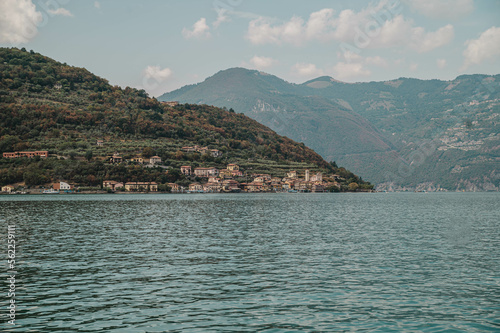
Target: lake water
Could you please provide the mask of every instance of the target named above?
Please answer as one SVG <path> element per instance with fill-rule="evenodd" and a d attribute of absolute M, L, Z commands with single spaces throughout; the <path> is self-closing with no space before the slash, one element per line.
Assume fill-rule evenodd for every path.
<path fill-rule="evenodd" d="M 0 329 L 18 332 L 328 332 L 336 331 L 389 332 L 500 332 L 500 193 L 378 193 L 371 194 L 104 195 L 0 196 L 2 258 L 7 258 L 7 225 L 15 225 L 17 246 L 16 305 L 16 326 L 8 325 L 7 266 L 2 269 Z"/>

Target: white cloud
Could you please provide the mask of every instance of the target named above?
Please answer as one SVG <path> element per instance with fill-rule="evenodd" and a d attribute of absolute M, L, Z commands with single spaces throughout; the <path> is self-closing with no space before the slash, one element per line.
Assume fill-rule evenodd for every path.
<path fill-rule="evenodd" d="M 379 56 L 376 56 L 372 57 L 368 57 L 364 59 L 365 64 L 378 66 L 379 67 L 388 67 L 388 63 L 386 60 Z"/>
<path fill-rule="evenodd" d="M 42 20 L 42 14 L 36 10 L 36 7 L 31 0 L 2 0 L 0 3 L 0 42 L 16 44 L 21 43 L 26 43 L 30 40 L 35 37 L 38 31 L 37 26 Z"/>
<path fill-rule="evenodd" d="M 434 18 L 455 19 L 471 13 L 473 12 L 474 8 L 474 0 L 406 0 L 405 2 L 409 3 L 410 7 L 418 12 L 430 17 Z"/>
<path fill-rule="evenodd" d="M 334 11 L 335 10 L 327 8 L 321 10 L 317 12 L 313 12 L 310 16 L 305 27 L 305 34 L 306 38 L 311 39 L 317 38 L 322 39 L 328 40 L 329 35 L 332 34 L 330 30 L 334 27 L 334 23 L 333 19 Z"/>
<path fill-rule="evenodd" d="M 73 17 L 73 14 L 68 10 L 64 8 L 60 7 L 56 9 L 48 9 L 48 13 L 52 15 L 58 15 L 70 17 Z"/>
<path fill-rule="evenodd" d="M 279 24 L 272 25 L 270 19 L 261 17 L 250 22 L 247 34 L 247 38 L 254 44 L 261 44 L 281 42 L 291 42 L 294 44 L 300 44 L 306 41 L 315 40 L 319 40 L 325 42 L 332 40 L 351 42 L 356 38 L 356 30 L 363 29 L 370 22 L 378 24 L 376 20 L 378 16 L 373 14 L 381 11 L 386 10 L 388 14 L 382 16 L 388 21 L 395 15 L 389 12 L 389 8 L 388 0 L 381 0 L 377 6 L 370 5 L 359 12 L 355 12 L 349 9 L 341 11 L 337 16 L 332 8 L 327 8 L 311 13 L 307 21 L 300 17 L 294 16 L 289 21 Z M 383 8 L 388 6 L 387 10 Z M 395 14 L 398 11 L 393 10 Z"/>
<path fill-rule="evenodd" d="M 298 63 L 293 66 L 292 67 L 292 75 L 302 78 L 313 78 L 324 75 L 324 74 L 323 70 L 317 68 L 315 64 L 307 63 Z"/>
<path fill-rule="evenodd" d="M 478 39 L 469 40 L 465 42 L 466 48 L 463 53 L 464 57 L 464 63 L 461 70 L 465 70 L 472 65 L 479 64 L 486 60 L 492 59 L 500 55 L 500 27 L 492 27 L 480 34 Z"/>
<path fill-rule="evenodd" d="M 148 66 L 144 69 L 143 73 L 143 77 L 146 79 L 153 79 L 157 81 L 157 82 L 161 82 L 165 80 L 171 76 L 173 71 L 169 68 L 163 68 L 163 69 L 159 66 Z"/>
<path fill-rule="evenodd" d="M 419 27 L 413 29 L 412 40 L 412 47 L 420 53 L 424 53 L 444 45 L 450 43 L 454 36 L 454 29 L 452 25 L 448 24 L 434 32 L 425 32 L 423 28 Z"/>
<path fill-rule="evenodd" d="M 254 68 L 258 69 L 259 70 L 263 70 L 267 68 L 271 67 L 277 63 L 277 61 L 276 60 L 269 57 L 265 57 L 255 56 L 250 60 L 250 65 Z"/>
<path fill-rule="evenodd" d="M 445 59 L 438 59 L 437 58 L 436 63 L 438 67 L 438 68 L 443 69 L 447 66 L 447 60 Z"/>
<path fill-rule="evenodd" d="M 214 27 L 217 28 L 224 22 L 228 22 L 229 21 L 229 17 L 227 14 L 227 10 L 225 9 L 221 9 L 217 12 L 217 16 L 218 15 L 216 20 L 213 24 Z"/>
<path fill-rule="evenodd" d="M 250 22 L 247 34 L 247 37 L 252 43 L 257 45 L 262 44 L 269 44 L 285 42 L 299 45 L 303 40 L 303 27 L 304 21 L 299 17 L 292 17 L 291 20 L 281 25 L 272 27 L 268 19 L 262 18 L 255 19 Z"/>
<path fill-rule="evenodd" d="M 202 39 L 210 38 L 211 37 L 210 28 L 207 24 L 205 18 L 202 18 L 193 24 L 192 29 L 192 30 L 185 28 L 182 31 L 183 36 L 187 39 L 193 38 Z"/>
<path fill-rule="evenodd" d="M 409 70 L 413 72 L 417 71 L 418 67 L 418 64 L 416 63 L 412 63 L 411 65 L 410 63 Z"/>
<path fill-rule="evenodd" d="M 428 52 L 443 45 L 450 43 L 454 36 L 454 30 L 453 26 L 449 24 L 433 32 L 428 32 L 422 27 L 414 27 L 414 21 L 405 18 L 401 15 L 397 15 L 392 19 L 384 22 L 378 29 L 378 34 L 373 33 L 373 39 L 369 35 L 370 31 L 365 28 L 364 32 L 359 33 L 359 37 L 355 37 L 355 42 L 358 41 L 358 47 L 377 48 L 382 48 L 398 46 L 407 46 L 415 50 L 420 53 Z M 369 22 L 366 26 L 370 26 Z"/>
<path fill-rule="evenodd" d="M 340 80 L 347 80 L 356 78 L 365 77 L 371 75 L 371 71 L 365 68 L 362 63 L 354 63 L 338 62 L 333 68 L 334 78 Z"/>
<path fill-rule="evenodd" d="M 147 66 L 142 73 L 142 86 L 139 88 L 145 89 L 150 95 L 157 96 L 167 91 L 167 88 L 172 82 L 171 78 L 173 74 L 172 70 L 169 68 L 162 68 L 159 66 Z"/>
<path fill-rule="evenodd" d="M 102 8 L 101 7 L 101 5 L 99 1 L 95 1 L 94 3 L 94 7 L 98 9 Z"/>
<path fill-rule="evenodd" d="M 370 5 L 358 12 L 349 9 L 341 11 L 336 16 L 333 9 L 326 8 L 311 14 L 307 21 L 300 17 L 294 16 L 288 21 L 279 24 L 273 23 L 270 19 L 261 17 L 251 20 L 248 27 L 246 38 L 253 44 L 259 45 L 264 44 L 278 44 L 287 43 L 299 46 L 309 41 L 316 40 L 328 42 L 333 40 L 352 44 L 351 48 L 383 48 L 399 46 L 406 46 L 421 52 L 427 52 L 450 42 L 454 35 L 453 26 L 449 25 L 443 27 L 434 32 L 428 32 L 422 27 L 415 26 L 414 21 L 401 15 L 401 4 L 397 1 L 381 0 L 377 5 Z"/>

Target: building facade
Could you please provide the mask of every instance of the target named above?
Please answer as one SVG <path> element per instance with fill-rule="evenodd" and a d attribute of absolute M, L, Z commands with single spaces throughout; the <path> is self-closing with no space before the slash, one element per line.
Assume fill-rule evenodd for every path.
<path fill-rule="evenodd" d="M 214 149 L 210 150 L 211 157 L 212 156 L 216 158 L 219 157 L 223 155 L 222 151 L 221 151 L 217 149 Z"/>
<path fill-rule="evenodd" d="M 239 170 L 239 166 L 236 164 L 228 164 L 227 166 L 227 170 L 233 171 L 237 171 Z"/>
<path fill-rule="evenodd" d="M 182 174 L 189 176 L 192 174 L 192 170 L 191 166 L 181 166 L 181 168 L 180 169 Z"/>
<path fill-rule="evenodd" d="M 74 189 L 74 186 L 62 181 L 58 183 L 54 183 L 52 186 L 53 189 L 56 190 L 66 191 L 70 191 Z"/>
<path fill-rule="evenodd" d="M 103 181 L 103 188 L 109 188 L 114 191 L 118 190 L 119 189 L 124 187 L 124 184 L 121 182 L 114 181 L 110 180 L 107 180 Z"/>
<path fill-rule="evenodd" d="M 217 169 L 214 167 L 210 168 L 195 168 L 194 171 L 195 176 L 207 178 L 212 176 L 216 176 L 219 174 L 218 169 Z"/>
<path fill-rule="evenodd" d="M 154 156 L 150 158 L 150 164 L 154 164 L 153 165 L 157 164 L 161 164 L 162 161 L 160 157 L 158 156 Z"/>
<path fill-rule="evenodd" d="M 16 152 L 4 152 L 3 155 L 4 158 L 20 158 L 24 157 L 31 158 L 37 157 L 37 156 L 41 158 L 47 158 L 48 156 L 48 151 L 18 151 Z"/>
<path fill-rule="evenodd" d="M 14 189 L 14 187 L 10 185 L 5 185 L 7 186 L 3 186 L 1 189 L 1 191 L 7 193 L 11 193 Z"/>
<path fill-rule="evenodd" d="M 137 192 L 157 192 L 158 190 L 158 184 L 155 182 L 126 182 L 125 187 L 126 191 Z"/>

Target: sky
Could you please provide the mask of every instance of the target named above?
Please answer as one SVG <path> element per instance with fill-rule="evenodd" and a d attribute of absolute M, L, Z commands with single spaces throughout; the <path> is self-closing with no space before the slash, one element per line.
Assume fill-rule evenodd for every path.
<path fill-rule="evenodd" d="M 261 70 L 295 83 L 301 83 L 319 76 L 327 75 L 344 82 L 358 82 L 392 80 L 401 77 L 450 80 L 462 74 L 500 74 L 500 0 L 384 0 L 368 1 L 346 0 L 141 0 L 0 0 L 0 47 L 24 47 L 73 66 L 84 67 L 115 85 L 144 89 L 154 97 L 189 84 L 198 83 L 221 70 L 237 67 Z"/>

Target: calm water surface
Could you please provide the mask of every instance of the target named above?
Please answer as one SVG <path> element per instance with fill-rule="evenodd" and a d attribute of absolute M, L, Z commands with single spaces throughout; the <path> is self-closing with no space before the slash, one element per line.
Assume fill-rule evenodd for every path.
<path fill-rule="evenodd" d="M 17 234 L 17 261 L 16 302 L 18 306 L 15 328 L 7 324 L 7 266 L 2 269 L 0 329 L 18 332 L 325 332 L 337 331 L 405 332 L 500 332 L 500 193 L 380 193 L 361 194 L 121 195 L 0 196 L 1 248 L 7 258 L 7 225 L 15 225 Z"/>

